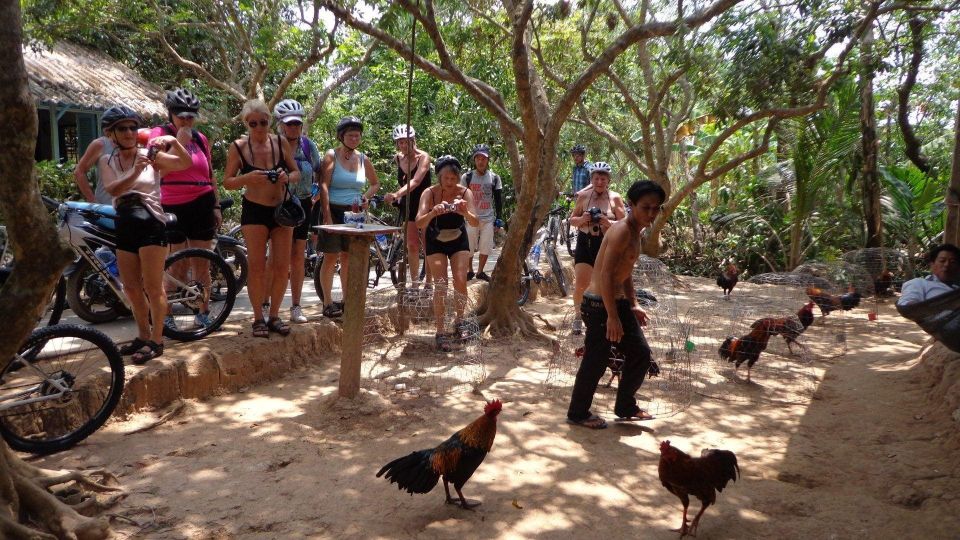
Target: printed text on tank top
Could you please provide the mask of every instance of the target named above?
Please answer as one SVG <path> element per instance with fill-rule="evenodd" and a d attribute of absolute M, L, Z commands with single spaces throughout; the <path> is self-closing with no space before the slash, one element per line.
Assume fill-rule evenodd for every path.
<path fill-rule="evenodd" d="M 611 220 L 615 219 L 615 214 L 612 208 L 612 203 L 609 190 L 605 190 L 602 195 L 606 197 L 606 209 L 602 204 L 602 199 L 597 195 L 595 190 L 591 190 L 590 197 L 584 209 L 584 216 L 589 217 L 588 210 L 595 206 L 594 202 L 596 197 L 596 206 L 601 209 L 602 213 Z M 582 232 L 596 236 L 602 236 L 603 232 L 598 224 L 592 224 L 589 222 L 578 229 Z"/>

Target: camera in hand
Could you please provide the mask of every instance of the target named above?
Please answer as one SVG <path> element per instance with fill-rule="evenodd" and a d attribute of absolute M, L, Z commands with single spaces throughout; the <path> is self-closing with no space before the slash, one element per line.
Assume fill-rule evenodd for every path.
<path fill-rule="evenodd" d="M 148 147 L 146 156 L 148 160 L 155 160 L 160 150 L 159 145 L 152 145 Z"/>
<path fill-rule="evenodd" d="M 279 172 L 276 170 L 268 170 L 266 171 L 265 171 L 267 178 L 270 182 L 274 184 L 277 183 L 279 176 Z"/>
<path fill-rule="evenodd" d="M 599 223 L 601 215 L 603 213 L 601 209 L 597 207 L 592 207 L 587 210 L 589 214 L 591 223 Z"/>
<path fill-rule="evenodd" d="M 444 203 L 443 206 L 444 212 L 448 212 L 447 213 L 456 211 L 457 206 L 456 203 Z"/>

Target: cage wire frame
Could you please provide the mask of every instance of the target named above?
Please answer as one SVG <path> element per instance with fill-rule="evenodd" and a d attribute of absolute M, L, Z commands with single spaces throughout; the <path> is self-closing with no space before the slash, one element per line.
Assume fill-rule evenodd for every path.
<path fill-rule="evenodd" d="M 834 295 L 840 295 L 840 287 L 826 278 L 809 274 L 790 272 L 754 274 L 742 288 L 746 295 L 769 299 L 772 303 L 766 310 L 775 310 L 781 307 L 786 308 L 796 315 L 800 308 L 813 300 L 808 294 L 808 287 L 815 287 Z M 815 317 L 813 323 L 803 332 L 805 345 L 815 358 L 826 359 L 842 357 L 847 353 L 847 339 L 851 331 L 851 317 L 841 309 L 833 311 L 826 317 L 816 304 L 813 308 Z M 751 300 L 746 298 L 740 301 L 765 306 L 760 299 Z"/>
<path fill-rule="evenodd" d="M 640 305 L 648 315 L 648 323 L 642 329 L 659 373 L 655 376 L 648 372 L 636 395 L 638 406 L 658 419 L 673 416 L 688 408 L 692 401 L 693 390 L 690 358 L 685 347 L 686 338 L 678 316 L 675 288 L 678 281 L 662 261 L 641 255 L 633 271 L 633 279 Z M 575 313 L 571 310 L 564 317 L 557 334 L 557 343 L 549 364 L 544 384 L 548 392 L 559 398 L 568 399 L 582 360 L 585 334 L 573 335 L 572 328 Z M 614 369 L 622 365 L 622 360 L 611 355 L 611 363 L 601 379 L 595 393 L 592 409 L 613 414 L 619 378 L 614 376 Z"/>
<path fill-rule="evenodd" d="M 838 314 L 842 311 L 847 318 L 864 318 L 872 322 L 877 321 L 880 303 L 875 292 L 875 286 L 873 277 L 867 269 L 862 266 L 841 260 L 834 261 L 808 261 L 798 266 L 794 271 L 827 278 L 836 285 L 835 295 L 843 295 L 848 293 L 848 288 L 852 286 L 861 296 L 861 300 L 855 308 L 850 310 L 838 310 L 834 312 Z"/>
<path fill-rule="evenodd" d="M 904 250 L 883 247 L 881 248 L 866 248 L 850 251 L 843 254 L 842 258 L 845 262 L 862 267 L 867 271 L 872 280 L 874 294 L 873 299 L 875 318 L 880 319 L 882 315 L 890 315 L 896 317 L 897 313 L 891 302 L 886 301 L 895 296 L 896 292 L 900 291 L 904 282 L 914 276 L 915 272 L 911 259 Z"/>
<path fill-rule="evenodd" d="M 781 335 L 771 335 L 765 349 L 760 354 L 752 369 L 751 383 L 746 381 L 746 361 L 737 369 L 734 363 L 719 356 L 720 347 L 728 337 L 740 338 L 751 332 L 752 326 L 761 319 L 781 317 L 790 328 L 802 327 L 795 312 L 771 298 L 742 293 L 729 302 L 720 298 L 710 298 L 690 305 L 683 318 L 683 323 L 690 331 L 689 339 L 693 344 L 691 354 L 691 365 L 695 366 L 693 383 L 697 394 L 710 398 L 733 402 L 747 402 L 765 401 L 789 404 L 810 402 L 819 382 L 813 364 L 815 355 L 811 353 L 810 338 L 806 331 L 798 335 L 791 351 Z"/>
<path fill-rule="evenodd" d="M 475 307 L 467 295 L 455 291 L 452 286 L 433 289 L 397 289 L 393 285 L 368 291 L 365 309 L 362 365 L 361 363 L 362 385 L 385 395 L 396 395 L 402 397 L 437 396 L 476 390 L 487 378 L 480 328 L 475 313 Z M 438 345 L 434 300 L 434 294 L 439 295 L 443 308 L 443 334 L 440 341 L 448 350 L 441 350 Z M 458 307 L 462 309 L 462 318 L 457 315 Z"/>

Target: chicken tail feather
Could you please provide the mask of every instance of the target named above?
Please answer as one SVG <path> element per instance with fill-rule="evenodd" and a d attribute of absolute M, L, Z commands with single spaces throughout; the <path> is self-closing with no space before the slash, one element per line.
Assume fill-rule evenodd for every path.
<path fill-rule="evenodd" d="M 739 478 L 740 472 L 736 456 L 733 452 L 725 450 L 711 449 L 702 450 L 701 457 L 704 461 L 712 462 L 714 466 L 708 467 L 706 470 L 710 471 L 710 482 L 714 488 L 721 492 L 726 486 L 729 480 L 735 481 Z"/>
<path fill-rule="evenodd" d="M 392 483 L 397 483 L 399 489 L 412 493 L 428 493 L 436 486 L 441 475 L 433 469 L 431 462 L 432 449 L 416 451 L 408 455 L 394 460 L 383 466 L 377 473 L 377 477 L 383 476 Z"/>

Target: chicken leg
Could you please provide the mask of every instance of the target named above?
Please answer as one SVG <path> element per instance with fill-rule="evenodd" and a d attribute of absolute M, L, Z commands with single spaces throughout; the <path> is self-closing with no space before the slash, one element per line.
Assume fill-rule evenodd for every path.
<path fill-rule="evenodd" d="M 689 529 L 688 534 L 691 536 L 696 536 L 699 521 L 701 517 L 709 505 L 710 504 L 705 502 L 702 505 L 700 510 L 693 520 Z"/>
<path fill-rule="evenodd" d="M 687 534 L 688 528 L 687 512 L 688 510 L 688 502 L 684 502 L 683 509 L 682 523 L 681 527 L 675 529 L 671 529 L 672 531 L 681 533 L 681 538 Z"/>
<path fill-rule="evenodd" d="M 459 498 L 459 502 L 450 496 L 448 481 L 444 477 L 444 487 L 446 495 L 446 504 L 459 504 L 464 509 L 471 509 L 482 504 L 479 502 L 468 502 L 463 495 L 460 488 L 455 485 L 455 489 Z"/>

